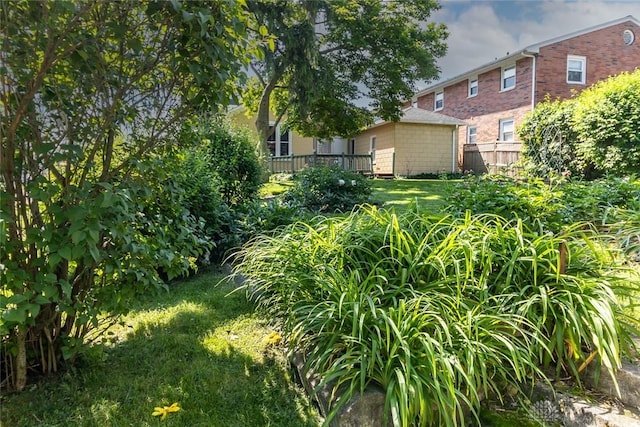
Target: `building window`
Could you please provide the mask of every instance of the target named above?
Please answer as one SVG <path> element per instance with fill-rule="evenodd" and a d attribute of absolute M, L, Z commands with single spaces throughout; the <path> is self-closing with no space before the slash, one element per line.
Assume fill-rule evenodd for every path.
<path fill-rule="evenodd" d="M 267 139 L 267 145 L 271 156 L 287 156 L 291 154 L 291 130 L 282 127 L 279 123 L 275 130 L 273 125 L 269 126 L 269 135 Z"/>
<path fill-rule="evenodd" d="M 514 121 L 511 117 L 510 119 L 506 119 L 500 120 L 500 134 L 499 141 L 509 142 L 514 141 Z"/>
<path fill-rule="evenodd" d="M 372 136 L 370 140 L 370 152 L 372 159 L 372 163 L 375 164 L 376 162 L 376 136 Z"/>
<path fill-rule="evenodd" d="M 586 57 L 580 56 L 575 56 L 569 55 L 567 58 L 567 83 L 580 84 L 585 84 L 586 78 Z"/>
<path fill-rule="evenodd" d="M 515 88 L 516 82 L 516 66 L 515 65 L 506 67 L 502 69 L 501 90 L 503 91 Z"/>
<path fill-rule="evenodd" d="M 443 109 L 444 105 L 444 92 L 437 92 L 435 95 L 434 111 L 438 111 Z"/>
<path fill-rule="evenodd" d="M 473 79 L 469 79 L 468 84 L 468 97 L 473 97 L 477 95 L 478 93 L 478 80 L 479 79 L 475 78 Z"/>
<path fill-rule="evenodd" d="M 469 144 L 473 144 L 477 142 L 477 127 L 475 126 L 469 126 L 467 132 L 467 143 Z"/>

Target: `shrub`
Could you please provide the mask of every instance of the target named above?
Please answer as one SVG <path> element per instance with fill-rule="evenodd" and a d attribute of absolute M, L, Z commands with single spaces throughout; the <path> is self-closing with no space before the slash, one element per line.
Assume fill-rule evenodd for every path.
<path fill-rule="evenodd" d="M 457 216 L 463 216 L 467 210 L 475 213 L 490 213 L 513 219 L 517 218 L 532 225 L 537 224 L 546 230 L 558 233 L 575 222 L 589 222 L 600 227 L 605 222 L 616 221 L 610 218 L 616 208 L 627 209 L 632 201 L 640 199 L 640 181 L 634 178 L 607 178 L 589 182 L 560 180 L 555 183 L 547 183 L 540 179 L 517 180 L 507 177 L 495 175 L 484 175 L 479 177 L 473 176 L 468 177 L 461 183 L 456 185 L 450 193 L 448 212 Z"/>
<path fill-rule="evenodd" d="M 553 172 L 569 171 L 573 177 L 592 179 L 608 175 L 622 176 L 637 173 L 640 169 L 640 69 L 630 73 L 626 72 L 597 83 L 579 94 L 576 98 L 562 101 L 552 101 L 548 99 L 538 105 L 525 119 L 518 131 L 524 146 L 523 155 L 529 170 L 537 176 L 546 177 Z"/>
<path fill-rule="evenodd" d="M 264 179 L 264 168 L 256 150 L 257 141 L 253 141 L 248 130 L 233 126 L 227 119 L 221 116 L 215 116 L 209 119 L 204 119 L 196 124 L 188 125 L 183 131 L 182 139 L 186 142 L 195 145 L 206 147 L 208 153 L 205 154 L 209 162 L 208 167 L 217 175 L 223 200 L 230 206 L 237 206 L 254 200 Z"/>
<path fill-rule="evenodd" d="M 307 366 L 321 375 L 324 384 L 334 384 L 334 391 L 343 386 L 347 392 L 338 402 L 332 401 L 334 414 L 341 404 L 373 382 L 386 390 L 385 411 L 395 425 L 464 425 L 466 407 L 476 414 L 482 394 L 502 395 L 510 386 L 519 389 L 523 381 L 543 375 L 539 366 L 554 366 L 558 373 L 576 376 L 594 353 L 609 372 L 619 366 L 620 345 L 628 341 L 627 328 L 616 319 L 620 308 L 610 285 L 626 279 L 612 273 L 604 277 L 603 270 L 613 266 L 613 256 L 582 223 L 565 231 L 563 237 L 553 237 L 521 221 L 487 215 L 441 218 L 422 216 L 411 210 L 401 216 L 367 207 L 344 218 L 329 218 L 313 224 L 295 223 L 273 236 L 260 236 L 240 250 L 236 271 L 245 277 L 247 288 L 260 307 L 281 320 L 290 348 L 307 353 Z"/>
<path fill-rule="evenodd" d="M 184 189 L 184 197 L 182 202 L 192 215 L 203 222 L 205 234 L 212 243 L 212 247 L 200 260 L 206 263 L 211 260 L 219 260 L 223 258 L 224 254 L 238 240 L 233 236 L 234 230 L 235 214 L 223 198 L 221 192 L 221 182 L 219 176 L 211 167 L 211 157 L 206 146 L 199 146 L 183 149 L 171 155 L 166 155 L 163 160 L 167 168 L 172 169 L 172 178 L 176 186 Z"/>
<path fill-rule="evenodd" d="M 525 181 L 518 181 L 505 176 L 495 175 L 472 176 L 467 177 L 462 183 L 456 185 L 450 193 L 450 202 L 445 211 L 457 216 L 464 216 L 466 211 L 470 211 L 475 214 L 484 213 L 490 213 L 510 219 L 517 218 L 529 224 L 538 223 L 548 230 L 558 232 L 566 224 L 571 222 L 574 218 L 564 218 L 565 211 L 561 198 L 561 193 L 540 179 L 531 178 Z"/>
<path fill-rule="evenodd" d="M 603 173 L 614 174 L 619 176 L 640 171 L 640 68 L 632 73 L 623 73 L 596 84 L 582 92 L 577 99 L 572 125 L 579 138 L 578 153 L 585 161 L 592 162 L 599 171 Z"/>
<path fill-rule="evenodd" d="M 525 117 L 522 124 L 518 128 L 518 133 L 521 139 L 523 146 L 522 156 L 526 171 L 534 176 L 545 177 L 567 171 L 574 177 L 584 177 L 588 172 L 588 167 L 577 159 L 576 152 L 577 135 L 572 125 L 572 119 L 575 102 L 571 100 L 551 100 L 547 97 L 544 102 L 537 104 L 534 110 Z"/>
<path fill-rule="evenodd" d="M 283 201 L 294 207 L 300 207 L 313 212 L 343 212 L 350 211 L 355 205 L 368 202 L 371 192 L 371 187 L 367 179 L 361 175 L 341 168 L 337 166 L 314 166 L 306 169 L 296 175 L 294 186 L 284 194 Z"/>

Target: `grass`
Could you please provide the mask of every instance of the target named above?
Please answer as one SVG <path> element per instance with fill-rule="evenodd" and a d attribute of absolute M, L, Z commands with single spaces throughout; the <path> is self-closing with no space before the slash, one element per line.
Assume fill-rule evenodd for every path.
<path fill-rule="evenodd" d="M 412 202 L 417 202 L 420 208 L 436 213 L 441 211 L 447 204 L 447 196 L 449 191 L 459 180 L 414 179 L 372 179 L 371 184 L 373 192 L 371 201 L 389 208 L 394 208 L 399 211 L 405 210 Z M 259 193 L 261 197 L 270 197 L 282 194 L 293 186 L 293 180 L 272 180 L 262 186 Z"/>
<path fill-rule="evenodd" d="M 405 210 L 414 200 L 420 208 L 435 213 L 440 212 L 447 204 L 447 199 L 448 191 L 459 181 L 453 180 L 405 179 L 383 180 L 385 179 L 376 179 L 372 181 L 372 198 L 376 203 L 380 203 L 387 208 L 391 207 L 399 211 Z"/>
<path fill-rule="evenodd" d="M 292 377 L 284 355 L 267 344 L 266 337 L 273 331 L 266 320 L 256 314 L 242 291 L 228 295 L 230 287 L 215 287 L 221 275 L 207 273 L 171 286 L 171 291 L 150 299 L 137 307 L 124 319 L 124 324 L 110 331 L 105 351 L 88 354 L 78 366 L 54 378 L 42 379 L 20 394 L 3 396 L 0 408 L 0 425 L 7 426 L 233 426 L 318 426 L 318 415 Z M 151 415 L 155 406 L 168 406 L 175 402 L 182 408 L 179 412 L 169 414 L 165 421 Z"/>

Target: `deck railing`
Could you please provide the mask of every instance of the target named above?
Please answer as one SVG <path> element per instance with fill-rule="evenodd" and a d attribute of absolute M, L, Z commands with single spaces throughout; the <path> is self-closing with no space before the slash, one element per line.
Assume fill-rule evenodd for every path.
<path fill-rule="evenodd" d="M 296 155 L 273 157 L 267 159 L 269 170 L 272 174 L 277 173 L 294 173 L 298 172 L 304 168 L 310 166 L 325 165 L 323 166 L 335 165 L 347 170 L 365 174 L 373 174 L 372 163 L 373 165 L 371 154 L 364 155 L 340 154 L 319 154 L 315 153 L 307 155 Z"/>

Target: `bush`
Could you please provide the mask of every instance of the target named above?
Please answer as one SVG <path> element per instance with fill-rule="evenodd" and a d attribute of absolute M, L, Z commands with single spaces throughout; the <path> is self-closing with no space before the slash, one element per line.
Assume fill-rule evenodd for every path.
<path fill-rule="evenodd" d="M 574 177 L 583 177 L 588 174 L 588 167 L 576 158 L 576 150 L 577 136 L 572 125 L 572 119 L 575 102 L 571 100 L 562 101 L 558 100 L 552 101 L 547 97 L 544 102 L 537 104 L 534 110 L 525 117 L 523 122 L 517 129 L 523 145 L 522 157 L 526 171 L 534 176 L 544 178 L 567 171 Z"/>
<path fill-rule="evenodd" d="M 348 212 L 356 205 L 368 202 L 371 192 L 371 187 L 367 179 L 361 175 L 341 168 L 337 166 L 314 166 L 306 169 L 296 175 L 294 187 L 284 194 L 283 200 L 293 207 L 299 207 L 314 212 Z"/>
<path fill-rule="evenodd" d="M 217 116 L 207 120 L 203 120 L 196 124 L 188 126 L 183 132 L 182 140 L 192 145 L 205 146 L 208 151 L 207 156 L 209 163 L 209 168 L 217 175 L 223 200 L 230 206 L 238 206 L 251 201 L 256 198 L 265 175 L 263 165 L 257 153 L 256 148 L 257 141 L 253 141 L 249 132 L 245 129 L 235 127 L 224 117 Z"/>
<path fill-rule="evenodd" d="M 450 194 L 450 202 L 445 211 L 457 216 L 464 216 L 467 210 L 475 214 L 489 213 L 501 216 L 508 219 L 519 219 L 531 225 L 537 223 L 546 229 L 557 233 L 566 224 L 572 222 L 573 218 L 563 218 L 564 208 L 561 199 L 561 193 L 540 179 L 529 179 L 525 181 L 518 181 L 508 177 L 497 175 L 473 176 L 467 177 L 462 183 L 456 184 Z"/>
<path fill-rule="evenodd" d="M 573 177 L 591 179 L 609 175 L 623 176 L 629 174 L 637 174 L 640 170 L 640 69 L 632 73 L 623 73 L 596 84 L 580 93 L 576 98 L 562 101 L 552 101 L 548 99 L 538 105 L 525 119 L 517 131 L 523 142 L 523 156 L 530 172 L 541 177 L 548 177 L 550 173 L 570 172 Z"/>
<path fill-rule="evenodd" d="M 470 176 L 454 187 L 450 194 L 447 212 L 457 216 L 464 216 L 467 210 L 475 214 L 490 213 L 512 219 L 519 219 L 531 225 L 537 224 L 544 229 L 556 233 L 576 222 L 589 222 L 599 226 L 615 220 L 612 216 L 616 208 L 627 209 L 632 201 L 640 199 L 640 181 L 634 178 L 607 178 L 589 182 L 560 180 L 555 183 L 549 184 L 540 179 L 516 180 L 512 178 L 496 175 Z"/>
<path fill-rule="evenodd" d="M 237 215 L 223 198 L 221 179 L 211 166 L 211 157 L 208 146 L 204 145 L 185 149 L 174 155 L 168 156 L 164 159 L 165 164 L 172 165 L 174 183 L 185 190 L 183 204 L 193 216 L 203 221 L 204 225 L 204 231 L 212 244 L 210 251 L 202 257 L 201 261 L 206 262 L 213 260 L 218 261 L 224 257 L 226 251 L 240 243 L 237 237 L 235 224 Z"/>
<path fill-rule="evenodd" d="M 573 116 L 573 127 L 577 134 L 580 142 L 577 148 L 580 157 L 589 162 L 593 163 L 600 172 L 621 176 L 631 173 L 638 173 L 640 169 L 640 68 L 632 73 L 622 73 L 600 82 L 585 90 L 579 95 Z"/>
<path fill-rule="evenodd" d="M 332 403 L 334 413 L 344 402 L 370 384 L 378 384 L 386 391 L 385 410 L 395 425 L 465 425 L 465 411 L 468 407 L 476 415 L 482 394 L 503 397 L 506 389 L 521 389 L 523 381 L 543 377 L 540 367 L 555 367 L 558 374 L 577 376 L 592 354 L 610 372 L 620 365 L 620 349 L 628 340 L 628 327 L 617 319 L 621 309 L 611 286 L 629 280 L 603 269 L 614 268 L 613 256 L 583 224 L 567 229 L 562 237 L 553 237 L 518 220 L 510 221 L 491 215 L 439 218 L 422 216 L 411 210 L 401 216 L 367 207 L 346 217 L 332 217 L 313 224 L 295 223 L 273 236 L 261 236 L 242 249 L 236 271 L 242 274 L 259 307 L 280 319 L 291 349 L 305 352 L 308 366 L 336 389 L 343 387 L 347 394 Z"/>

